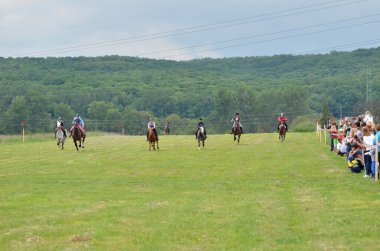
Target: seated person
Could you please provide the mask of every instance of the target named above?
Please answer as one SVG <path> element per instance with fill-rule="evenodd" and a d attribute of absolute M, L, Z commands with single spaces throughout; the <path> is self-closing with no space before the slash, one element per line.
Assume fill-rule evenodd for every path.
<path fill-rule="evenodd" d="M 344 156 L 346 155 L 346 145 L 343 141 L 342 143 L 342 138 L 340 138 L 338 139 L 337 150 L 337 155 Z"/>
<path fill-rule="evenodd" d="M 353 143 L 352 144 L 352 148 L 349 154 L 348 161 L 348 168 L 352 171 L 350 172 L 359 173 L 364 169 L 364 164 L 363 166 L 364 160 L 362 154 L 362 150 L 360 149 L 359 148 L 357 143 L 355 142 Z"/>

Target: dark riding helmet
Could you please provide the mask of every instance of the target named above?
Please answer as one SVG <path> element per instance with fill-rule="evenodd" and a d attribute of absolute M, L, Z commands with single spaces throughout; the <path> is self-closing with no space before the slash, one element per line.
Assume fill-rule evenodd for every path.
<path fill-rule="evenodd" d="M 236 115 L 239 115 L 238 111 L 237 113 L 236 111 Z"/>
<path fill-rule="evenodd" d="M 200 121 L 202 121 L 202 118 L 199 118 Z"/>

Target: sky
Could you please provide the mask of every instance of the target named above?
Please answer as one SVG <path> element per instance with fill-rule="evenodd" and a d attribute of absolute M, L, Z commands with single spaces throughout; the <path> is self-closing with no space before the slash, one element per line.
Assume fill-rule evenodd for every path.
<path fill-rule="evenodd" d="M 282 54 L 300 55 L 314 53 L 327 53 L 331 51 L 350 51 L 360 48 L 371 48 L 380 46 L 380 0 L 374 0 L 250 0 L 136 0 L 0 0 L 0 57 L 54 57 L 77 56 L 101 56 L 108 55 L 135 56 L 145 58 L 175 60 L 179 61 L 204 58 L 246 57 L 253 56 L 270 56 Z"/>

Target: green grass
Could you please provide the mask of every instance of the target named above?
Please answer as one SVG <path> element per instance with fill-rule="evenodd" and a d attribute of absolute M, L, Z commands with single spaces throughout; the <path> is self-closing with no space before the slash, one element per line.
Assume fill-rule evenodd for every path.
<path fill-rule="evenodd" d="M 88 135 L 85 150 L 76 151 L 71 140 L 67 140 L 65 150 L 59 150 L 51 136 L 29 136 L 24 144 L 20 139 L 1 140 L 0 147 L 0 250 L 234 250 L 378 250 L 380 246 L 378 242 L 379 231 L 378 210 L 380 203 L 379 184 L 346 171 L 344 159 L 329 152 L 329 146 L 319 143 L 315 133 L 289 133 L 284 143 L 279 143 L 276 134 L 244 134 L 240 145 L 233 144 L 232 135 L 210 135 L 203 150 L 198 150 L 194 136 L 161 136 L 160 150 L 149 152 L 144 137 L 108 135 Z"/>

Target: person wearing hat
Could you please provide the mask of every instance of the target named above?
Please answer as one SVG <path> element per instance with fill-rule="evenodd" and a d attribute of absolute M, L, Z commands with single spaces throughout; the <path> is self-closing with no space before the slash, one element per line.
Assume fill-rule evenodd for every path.
<path fill-rule="evenodd" d="M 66 133 L 66 129 L 64 128 L 64 124 L 62 119 L 60 116 L 56 122 L 55 137 L 53 138 L 56 138 L 56 135 L 58 128 L 61 128 L 63 132 L 65 138 L 66 137 L 67 137 Z"/>
<path fill-rule="evenodd" d="M 71 138 L 74 127 L 74 124 L 78 124 L 78 128 L 79 128 L 83 136 L 84 134 L 85 136 L 84 126 L 84 122 L 80 115 L 79 114 L 78 112 L 75 117 L 74 117 L 72 122 L 72 126 L 70 130 L 70 136 Z"/>
<path fill-rule="evenodd" d="M 149 118 L 148 127 L 148 128 L 152 128 L 152 129 L 155 134 L 157 142 L 159 139 L 158 140 L 158 135 L 156 129 L 156 125 L 152 118 Z M 149 131 L 147 129 L 147 142 L 148 140 L 148 135 Z"/>
<path fill-rule="evenodd" d="M 233 123 L 232 125 L 232 129 L 231 133 L 233 134 L 234 132 L 234 128 L 237 122 L 238 124 L 239 122 L 239 126 L 240 128 L 242 134 L 243 132 L 243 128 L 241 123 L 240 122 L 240 116 L 238 112 L 236 112 L 235 116 L 231 119 L 231 123 Z"/>
<path fill-rule="evenodd" d="M 282 112 L 280 115 L 281 116 L 277 118 L 279 119 L 277 119 L 279 124 L 278 125 L 277 132 L 279 132 L 279 127 L 281 123 L 282 122 L 283 122 L 286 128 L 286 131 L 288 131 L 288 126 L 286 122 L 288 121 L 287 116 L 286 118 Z"/>
<path fill-rule="evenodd" d="M 203 121 L 202 118 L 199 118 L 198 126 L 196 131 L 195 133 L 195 137 L 197 140 L 197 135 L 200 127 L 203 127 L 204 129 L 205 139 L 207 139 L 207 136 L 205 126 Z"/>

